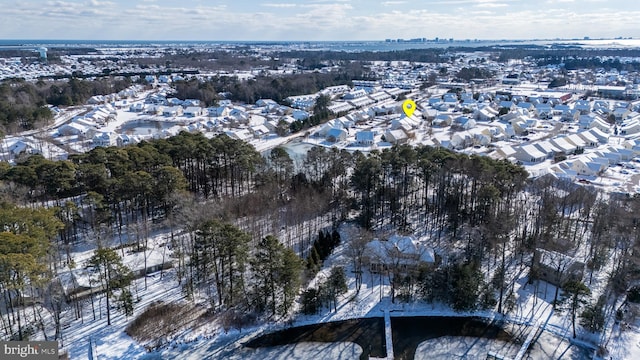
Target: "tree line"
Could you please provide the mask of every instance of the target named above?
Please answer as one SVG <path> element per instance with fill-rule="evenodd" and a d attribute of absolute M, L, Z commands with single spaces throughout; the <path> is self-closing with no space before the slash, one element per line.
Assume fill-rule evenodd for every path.
<path fill-rule="evenodd" d="M 252 104 L 261 99 L 271 99 L 281 104 L 287 97 L 302 94 L 313 94 L 327 87 L 339 85 L 350 85 L 352 80 L 366 78 L 368 73 L 365 69 L 351 65 L 339 70 L 327 73 L 312 72 L 275 76 L 265 73 L 246 80 L 242 80 L 229 76 L 215 76 L 205 80 L 193 80 L 175 82 L 176 96 L 180 98 L 193 98 L 198 99 L 209 105 L 213 105 L 219 94 L 224 93 L 228 99 L 245 103 Z"/>

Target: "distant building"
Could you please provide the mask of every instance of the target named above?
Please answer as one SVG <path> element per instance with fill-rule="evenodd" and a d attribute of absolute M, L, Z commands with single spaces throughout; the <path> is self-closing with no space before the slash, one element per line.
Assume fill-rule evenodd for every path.
<path fill-rule="evenodd" d="M 38 50 L 39 55 L 41 60 L 46 61 L 47 59 L 47 53 L 48 49 L 45 47 L 39 47 Z"/>
<path fill-rule="evenodd" d="M 608 98 L 617 99 L 621 99 L 626 97 L 626 87 L 622 86 L 600 86 L 597 90 L 597 95 L 601 97 Z"/>

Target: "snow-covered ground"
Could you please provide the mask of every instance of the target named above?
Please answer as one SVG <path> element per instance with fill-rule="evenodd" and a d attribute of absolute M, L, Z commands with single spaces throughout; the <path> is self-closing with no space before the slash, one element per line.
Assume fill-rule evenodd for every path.
<path fill-rule="evenodd" d="M 388 279 L 365 272 L 361 290 L 356 296 L 354 278 L 348 277 L 349 292 L 341 296 L 336 310 L 315 315 L 298 315 L 276 322 L 247 329 L 225 331 L 216 321 L 202 322 L 184 329 L 155 352 L 149 353 L 144 346 L 156 344 L 140 344 L 123 332 L 126 326 L 150 304 L 157 301 L 188 304 L 175 276 L 175 270 L 168 270 L 161 277 L 159 272 L 148 276 L 146 290 L 143 279 L 135 280 L 134 297 L 139 298 L 132 317 L 127 318 L 116 310 L 112 310 L 112 325 L 107 325 L 103 294 L 95 297 L 95 321 L 90 300 L 83 301 L 83 319 L 76 319 L 74 307 L 63 312 L 63 351 L 67 351 L 72 359 L 86 359 L 92 342 L 97 359 L 221 359 L 300 359 L 313 358 L 358 359 L 363 350 L 355 343 L 301 343 L 268 348 L 249 349 L 242 345 L 259 335 L 282 329 L 289 325 L 296 326 L 365 317 L 383 317 L 386 312 L 392 317 L 435 316 L 478 316 L 490 319 L 504 319 L 521 329 L 520 338 L 524 338 L 538 327 L 545 330 L 532 347 L 532 358 L 582 358 L 590 346 L 587 342 L 594 336 L 580 332 L 577 340 L 572 340 L 569 314 L 553 311 L 552 303 L 555 287 L 543 282 L 536 286 L 526 283 L 526 272 L 520 272 L 514 284 L 517 303 L 513 311 L 505 317 L 492 311 L 458 313 L 441 304 L 390 302 Z M 438 358 L 438 353 L 444 358 L 452 354 L 465 354 L 472 358 L 493 351 L 501 354 L 508 348 L 507 356 L 513 357 L 519 348 L 505 345 L 499 341 L 458 337 L 440 337 L 437 341 L 429 340 L 419 344 L 416 358 Z M 609 353 L 606 359 L 640 359 L 640 324 L 632 324 L 628 330 L 620 331 L 618 325 L 609 324 L 603 339 Z M 351 269 L 350 260 L 345 254 L 346 232 L 341 230 L 343 242 L 325 262 L 325 266 L 308 285 L 313 286 L 327 278 L 332 266 L 344 266 L 348 275 Z M 159 233 L 150 238 L 151 253 L 155 253 L 166 240 L 166 234 Z M 124 258 L 131 266 L 140 261 L 133 254 Z M 91 251 L 78 253 L 78 261 L 89 258 Z M 51 318 L 45 315 L 45 321 Z"/>
<path fill-rule="evenodd" d="M 128 318 L 112 309 L 112 325 L 107 325 L 104 295 L 96 295 L 94 311 L 89 300 L 83 301 L 83 319 L 76 319 L 74 307 L 63 312 L 63 351 L 68 351 L 72 359 L 86 358 L 92 340 L 98 359 L 183 358 L 201 359 L 206 358 L 270 358 L 278 356 L 283 359 L 293 357 L 308 358 L 331 352 L 331 358 L 358 358 L 362 351 L 357 345 L 345 343 L 337 344 L 299 344 L 271 349 L 248 349 L 242 346 L 248 340 L 258 335 L 283 329 L 286 324 L 296 326 L 357 318 L 382 317 L 387 313 L 392 317 L 435 316 L 480 316 L 489 319 L 503 319 L 502 315 L 489 311 L 455 313 L 447 306 L 440 304 L 389 302 L 390 286 L 387 278 L 365 272 L 360 292 L 356 294 L 351 262 L 346 254 L 349 232 L 345 226 L 340 230 L 343 241 L 326 261 L 322 270 L 309 283 L 309 287 L 327 279 L 332 266 L 343 266 L 348 276 L 348 292 L 341 296 L 336 310 L 313 315 L 296 315 L 273 324 L 260 325 L 249 329 L 224 331 L 218 322 L 212 321 L 187 327 L 165 343 L 157 352 L 148 353 L 145 345 L 155 346 L 155 344 L 141 344 L 124 333 L 126 326 L 150 304 L 156 302 L 193 304 L 185 299 L 174 270 L 165 271 L 162 279 L 159 272 L 148 276 L 146 290 L 143 278 L 136 280 L 132 290 L 136 299 L 134 315 Z M 568 312 L 553 311 L 552 302 L 556 287 L 546 283 L 527 284 L 527 273 L 516 264 L 509 269 L 515 278 L 513 289 L 517 303 L 505 320 L 524 327 L 531 331 L 539 327 L 546 331 L 533 347 L 534 354 L 545 354 L 543 358 L 562 358 L 572 353 L 583 354 L 574 344 L 588 347 L 599 341 L 598 336 L 579 331 L 577 340 L 571 339 L 571 325 Z M 640 323 L 632 324 L 624 331 L 611 321 L 607 325 L 605 334 L 600 336 L 609 353 L 607 359 L 640 359 Z M 452 351 L 456 353 L 480 354 L 485 350 L 504 349 L 503 344 L 482 340 L 471 342 L 464 338 L 445 337 L 436 341 L 427 341 L 419 346 L 418 354 Z M 169 234 L 161 231 L 151 235 L 148 242 L 148 264 L 170 259 L 171 251 L 166 245 Z M 74 273 L 78 281 L 87 277 L 81 270 L 85 261 L 91 257 L 93 251 L 89 244 L 75 249 L 74 258 L 77 265 Z M 136 270 L 142 266 L 144 254 L 124 247 L 125 263 Z M 589 285 L 595 296 L 601 293 L 607 272 L 601 271 Z M 111 246 L 119 245 L 118 239 L 112 239 Z M 45 315 L 45 321 L 51 322 L 49 316 Z M 509 357 L 515 352 L 512 347 Z"/>

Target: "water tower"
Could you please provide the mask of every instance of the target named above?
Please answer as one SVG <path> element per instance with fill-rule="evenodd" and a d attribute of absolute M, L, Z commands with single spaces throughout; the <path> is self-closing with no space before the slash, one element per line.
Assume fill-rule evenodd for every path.
<path fill-rule="evenodd" d="M 46 62 L 47 60 L 47 50 L 49 50 L 45 47 L 40 47 L 36 50 L 39 52 L 40 58 L 42 60 Z"/>

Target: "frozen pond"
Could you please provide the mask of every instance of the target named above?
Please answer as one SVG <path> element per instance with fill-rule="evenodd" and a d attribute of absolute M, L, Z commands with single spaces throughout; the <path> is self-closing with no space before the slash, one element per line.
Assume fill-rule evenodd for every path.
<path fill-rule="evenodd" d="M 263 335 L 251 341 L 246 345 L 251 348 L 271 348 L 275 346 L 291 345 L 299 343 L 307 344 L 320 342 L 331 343 L 341 345 L 337 348 L 331 347 L 331 351 L 339 351 L 341 358 L 354 358 L 367 359 L 371 357 L 386 357 L 386 350 L 384 344 L 384 322 L 381 317 L 371 318 L 355 319 L 302 326 L 289 328 Z M 324 359 L 333 357 L 319 356 L 315 351 L 319 349 L 317 345 L 310 348 L 305 345 L 304 349 L 314 349 L 303 358 L 310 359 Z M 357 348 L 348 344 L 356 344 Z M 290 347 L 284 349 L 290 352 Z"/>
<path fill-rule="evenodd" d="M 395 359 L 418 359 L 425 360 L 458 358 L 473 359 L 486 359 L 489 352 L 505 358 L 514 358 L 520 349 L 531 328 L 524 325 L 507 324 L 476 317 L 441 317 L 416 316 L 412 317 L 391 317 L 392 336 Z M 234 352 L 229 358 L 235 359 L 367 359 L 371 357 L 380 358 L 386 357 L 383 318 L 366 318 L 310 325 L 285 329 L 261 336 L 251 341 L 243 348 Z M 547 332 L 543 332 L 531 346 L 524 359 L 582 359 L 591 357 L 590 351 L 576 346 Z"/>
<path fill-rule="evenodd" d="M 392 317 L 391 319 L 394 353 L 397 359 L 429 359 L 433 358 L 442 359 L 476 354 L 468 358 L 486 358 L 488 351 L 494 348 L 500 349 L 503 356 L 507 349 L 509 357 L 513 357 L 518 351 L 520 346 L 510 331 L 506 331 L 501 324 L 490 322 L 480 318 L 458 317 Z"/>
<path fill-rule="evenodd" d="M 159 134 L 162 130 L 167 129 L 177 124 L 173 123 L 160 121 L 133 121 L 123 124 L 117 131 L 117 132 L 130 135 L 154 135 Z"/>
<path fill-rule="evenodd" d="M 283 147 L 294 161 L 299 160 L 297 161 L 303 160 L 306 156 L 307 152 L 312 148 L 319 145 L 301 142 L 292 142 L 287 144 L 283 145 Z"/>
<path fill-rule="evenodd" d="M 432 339 L 420 343 L 416 350 L 414 360 L 448 359 L 457 358 L 464 359 L 486 359 L 489 352 L 508 358 L 513 358 L 517 353 L 519 347 L 509 342 L 492 339 L 471 337 L 463 337 L 446 336 Z"/>
<path fill-rule="evenodd" d="M 327 343 L 323 342 L 298 342 L 300 343 L 260 348 L 243 348 L 235 353 L 225 357 L 225 359 L 234 360 L 301 360 L 314 359 L 319 360 L 323 359 L 342 360 L 355 360 L 360 359 L 363 352 L 362 348 L 357 344 L 350 342 Z"/>

